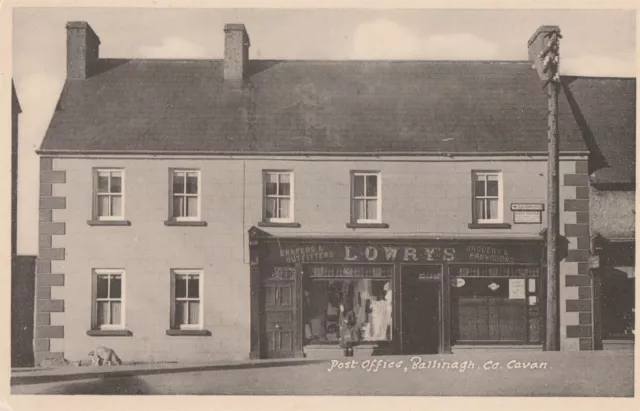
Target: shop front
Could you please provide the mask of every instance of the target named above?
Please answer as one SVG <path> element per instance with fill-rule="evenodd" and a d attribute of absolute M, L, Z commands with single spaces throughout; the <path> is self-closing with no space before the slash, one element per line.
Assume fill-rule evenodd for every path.
<path fill-rule="evenodd" d="M 635 241 L 631 239 L 607 239 L 599 236 L 594 239 L 597 252 L 599 256 L 599 268 L 592 267 L 592 272 L 595 284 L 595 294 L 598 301 L 596 305 L 596 330 L 601 340 L 596 349 L 614 350 L 625 349 L 634 350 L 635 329 Z"/>
<path fill-rule="evenodd" d="M 541 272 L 543 246 L 541 240 L 460 240 L 326 239 L 271 237 L 254 231 L 250 233 L 252 326 L 251 354 L 253 358 L 303 357 L 315 349 L 334 349 L 338 353 L 351 344 L 361 352 L 375 354 L 412 354 L 449 353 L 455 344 L 538 344 L 542 342 L 544 296 Z"/>

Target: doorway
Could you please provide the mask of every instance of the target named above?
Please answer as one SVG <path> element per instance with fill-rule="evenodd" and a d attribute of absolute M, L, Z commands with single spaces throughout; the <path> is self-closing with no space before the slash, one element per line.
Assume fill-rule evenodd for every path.
<path fill-rule="evenodd" d="M 413 266 L 403 268 L 402 289 L 402 354 L 434 354 L 439 352 L 440 340 L 440 280 L 441 266 Z"/>
<path fill-rule="evenodd" d="M 294 291 L 295 289 L 295 277 L 292 272 L 290 279 L 282 280 L 271 280 L 267 281 L 263 284 L 264 296 L 263 325 L 264 323 L 263 339 L 266 343 L 264 346 L 262 356 L 264 358 L 290 358 L 294 357 L 294 343 L 296 326 L 295 319 Z"/>

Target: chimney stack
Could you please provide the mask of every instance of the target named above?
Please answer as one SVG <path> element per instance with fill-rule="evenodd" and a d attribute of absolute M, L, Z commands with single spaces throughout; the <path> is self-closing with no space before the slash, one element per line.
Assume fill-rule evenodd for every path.
<path fill-rule="evenodd" d="M 225 36 L 224 65 L 224 80 L 232 82 L 241 82 L 245 79 L 249 57 L 250 40 L 246 30 L 244 24 L 226 24 L 224 28 Z"/>
<path fill-rule="evenodd" d="M 66 27 L 67 31 L 67 79 L 74 80 L 82 80 L 90 77 L 95 66 L 99 59 L 99 50 L 100 40 L 88 23 L 83 21 L 73 21 L 67 23 Z"/>
<path fill-rule="evenodd" d="M 549 81 L 557 72 L 557 68 L 559 60 L 557 51 L 559 39 L 561 38 L 559 26 L 540 26 L 528 41 L 528 53 L 529 59 L 538 73 L 542 81 Z"/>

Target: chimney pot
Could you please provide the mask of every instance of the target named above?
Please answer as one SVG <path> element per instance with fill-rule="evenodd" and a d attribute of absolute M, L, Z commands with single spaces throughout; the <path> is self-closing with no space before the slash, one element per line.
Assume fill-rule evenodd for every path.
<path fill-rule="evenodd" d="M 83 21 L 71 21 L 66 24 L 67 36 L 67 79 L 78 80 L 82 80 L 90 77 L 94 68 L 99 59 L 99 48 L 100 42 L 99 38 L 88 23 Z"/>
<path fill-rule="evenodd" d="M 246 76 L 249 54 L 250 41 L 244 24 L 227 24 L 224 26 L 225 38 L 224 64 L 224 80 L 232 82 L 242 82 Z"/>

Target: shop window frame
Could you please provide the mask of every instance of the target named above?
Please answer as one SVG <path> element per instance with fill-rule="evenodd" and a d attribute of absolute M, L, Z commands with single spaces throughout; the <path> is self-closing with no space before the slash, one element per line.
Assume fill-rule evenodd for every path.
<path fill-rule="evenodd" d="M 365 264 L 361 262 L 320 262 L 316 263 L 303 264 L 303 272 L 308 282 L 349 281 L 355 281 L 365 279 L 369 279 L 373 281 L 386 282 L 390 283 L 392 290 L 392 321 L 390 325 L 390 339 L 386 340 L 360 340 L 358 345 L 362 346 L 367 345 L 374 345 L 383 346 L 387 344 L 393 344 L 397 343 L 396 326 L 397 328 L 395 311 L 398 292 L 395 288 L 395 273 L 397 268 L 395 263 Z M 321 277 L 312 275 L 312 266 L 333 266 L 342 267 L 347 266 L 378 267 L 385 267 L 391 270 L 391 276 L 333 276 Z M 313 339 L 302 345 L 324 345 L 328 346 L 335 345 L 339 345 L 339 341 L 326 341 Z M 304 334 L 304 321 L 303 319 L 302 331 Z M 306 289 L 303 287 L 303 294 Z"/>
<path fill-rule="evenodd" d="M 525 307 L 525 340 L 453 340 L 453 328 L 452 326 L 451 340 L 452 344 L 472 345 L 477 344 L 506 345 L 540 345 L 543 341 L 544 324 L 545 320 L 543 313 L 544 307 L 544 298 L 543 289 L 544 285 L 543 270 L 541 266 L 533 264 L 488 264 L 466 263 L 455 263 L 449 265 L 450 280 L 452 284 L 456 278 L 471 279 L 492 279 L 492 278 L 508 280 L 513 279 L 522 279 L 525 283 L 525 296 L 522 300 Z M 475 276 L 455 275 L 455 269 L 465 267 L 482 267 L 487 266 L 496 268 L 505 267 L 528 268 L 537 270 L 537 275 L 511 276 Z M 538 336 L 534 339 L 532 338 L 531 331 L 531 327 L 532 319 L 539 321 Z M 530 291 L 529 279 L 536 279 L 536 290 Z M 538 314 L 533 314 L 530 302 L 531 297 L 536 298 L 535 311 Z M 454 309 L 452 304 L 451 309 L 450 322 L 453 327 L 454 322 L 453 313 Z M 451 284 L 451 299 L 452 303 L 454 294 L 453 290 L 455 287 Z"/>

